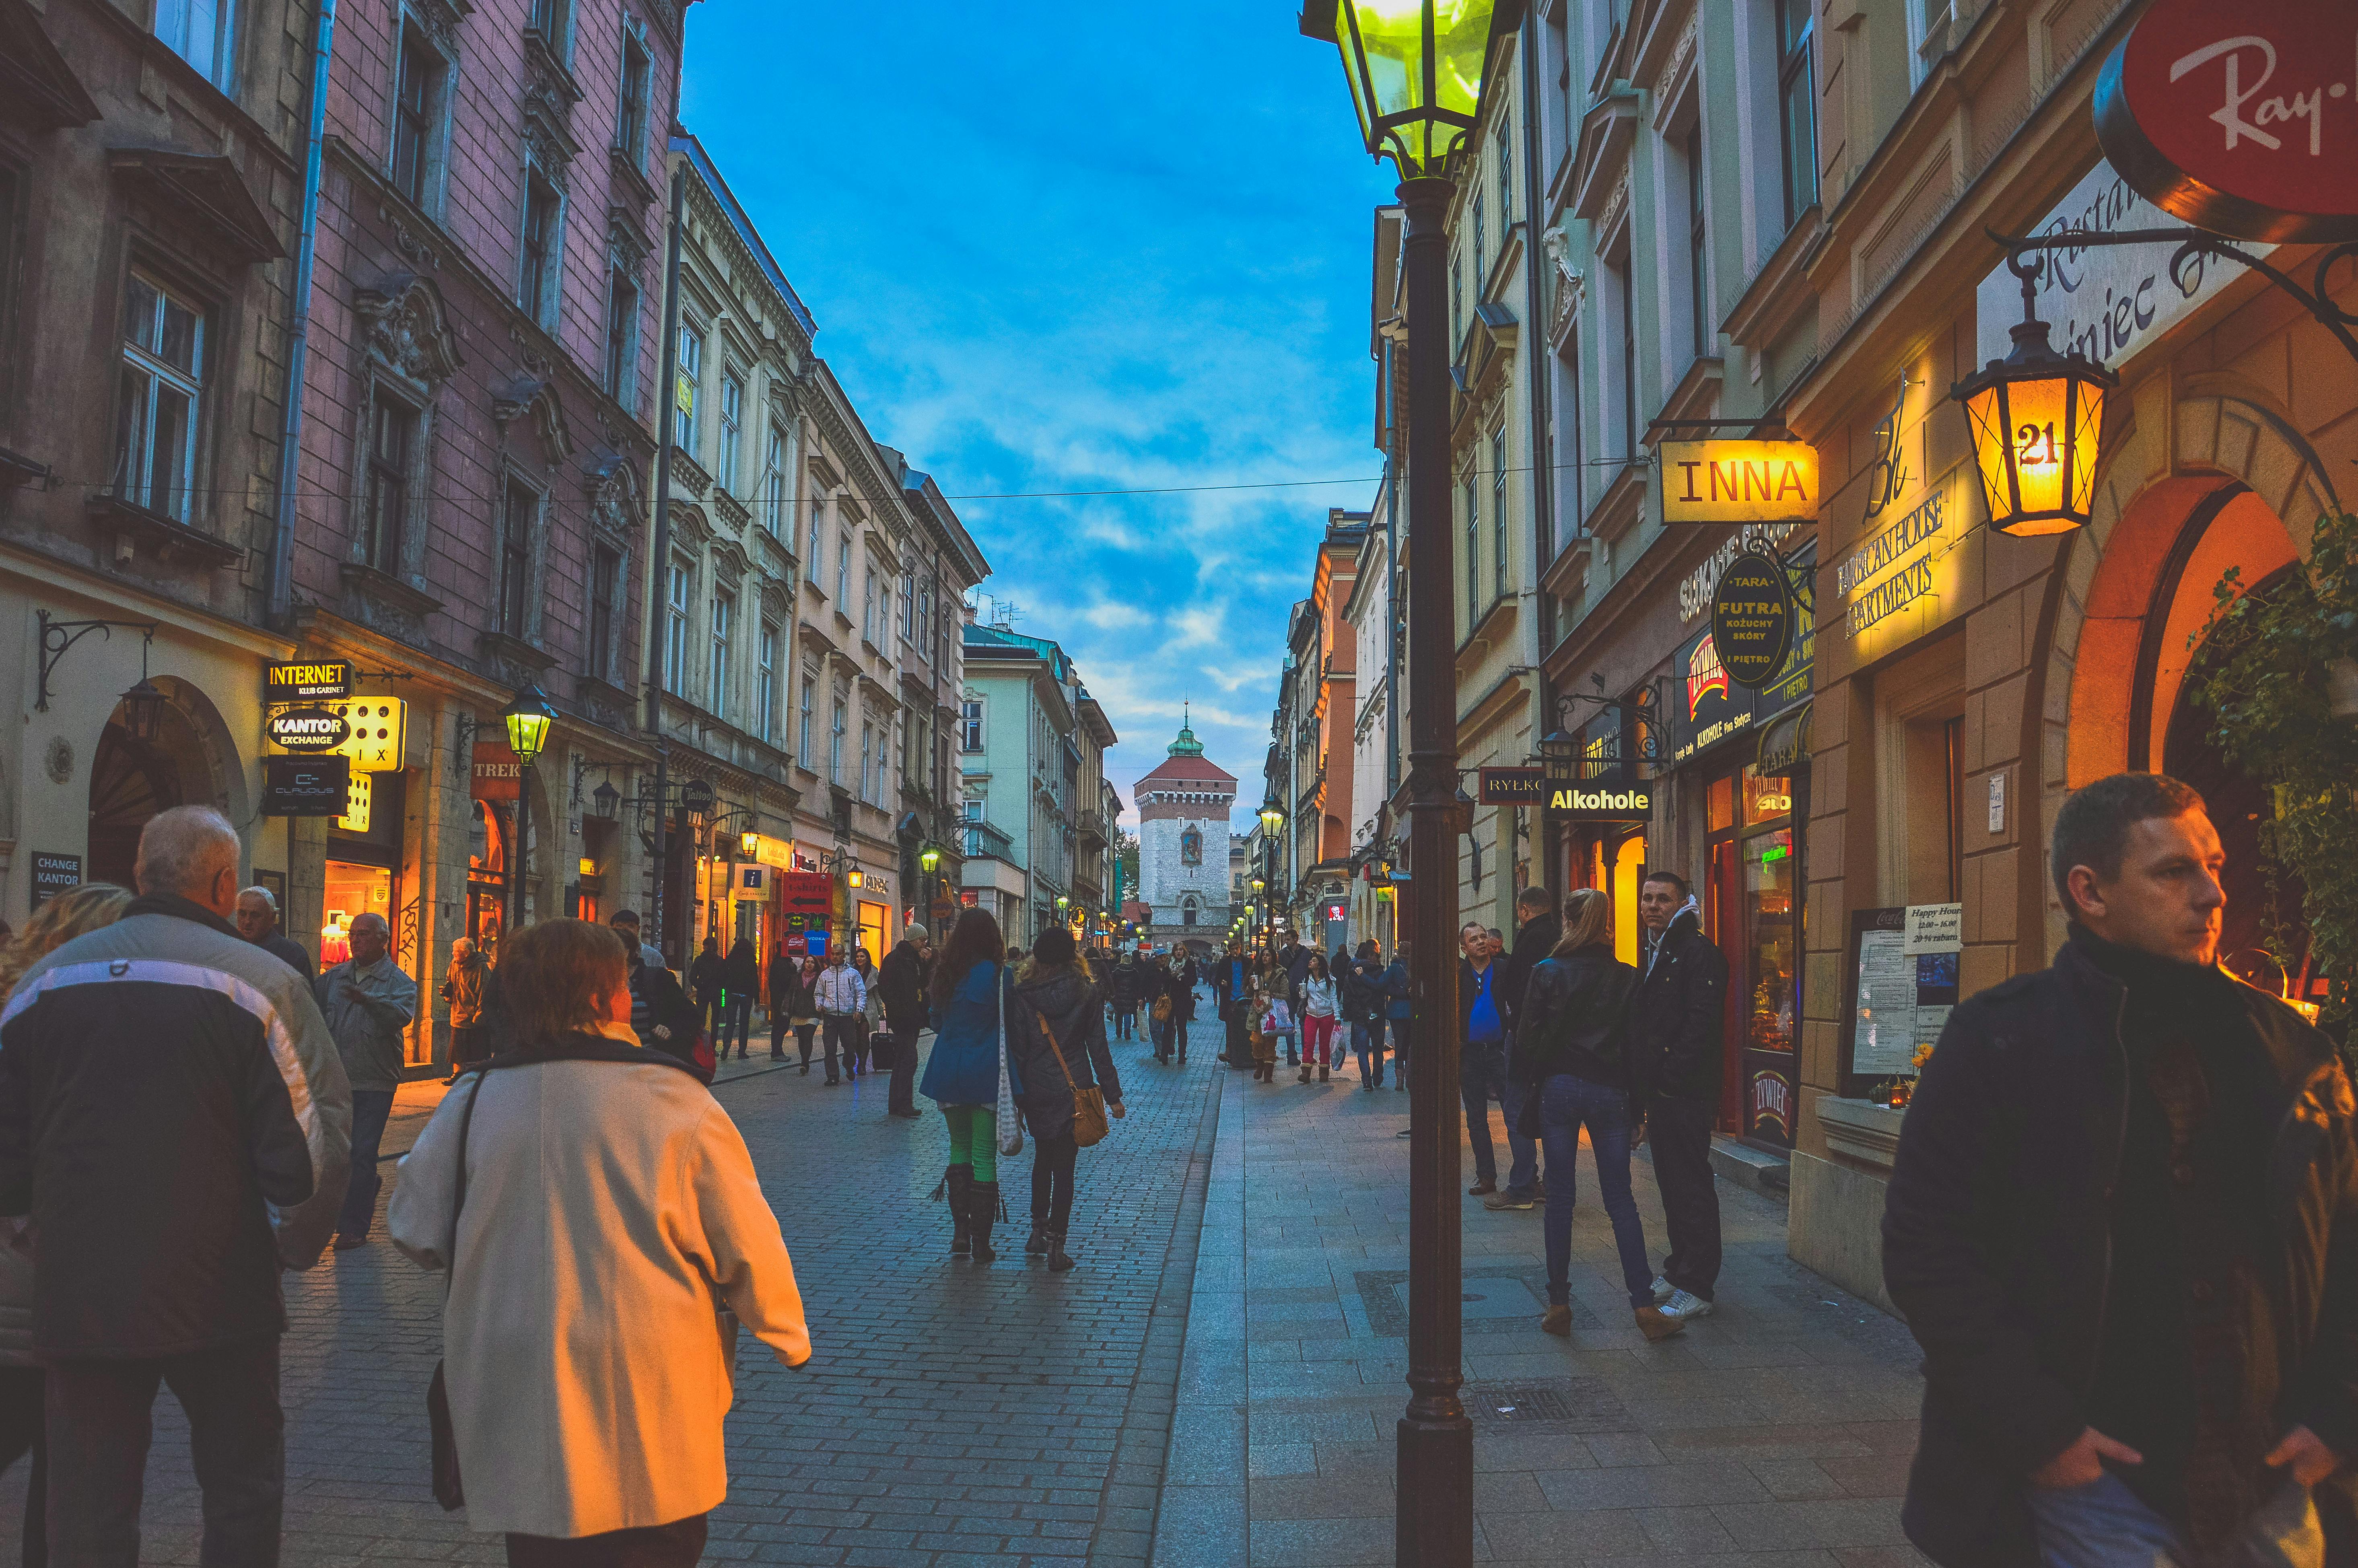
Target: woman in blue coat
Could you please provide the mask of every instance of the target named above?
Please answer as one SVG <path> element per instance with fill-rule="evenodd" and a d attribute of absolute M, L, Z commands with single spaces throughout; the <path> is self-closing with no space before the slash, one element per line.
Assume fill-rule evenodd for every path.
<path fill-rule="evenodd" d="M 934 969 L 933 997 L 937 1033 L 919 1090 L 940 1106 L 950 1131 L 951 1152 L 944 1185 L 955 1227 L 951 1253 L 988 1263 L 996 1257 L 990 1238 L 999 1207 L 995 1117 L 1003 1047 L 1001 1026 L 1007 952 L 1001 928 L 990 914 L 969 908 L 960 915 Z M 1018 1080 L 1011 1087 L 1019 1098 L 1024 1088 Z"/>

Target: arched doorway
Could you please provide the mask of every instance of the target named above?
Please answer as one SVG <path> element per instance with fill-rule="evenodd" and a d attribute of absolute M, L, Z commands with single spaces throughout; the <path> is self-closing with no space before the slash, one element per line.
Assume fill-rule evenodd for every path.
<path fill-rule="evenodd" d="M 2072 788 L 2124 770 L 2167 772 L 2201 793 L 2227 858 L 2222 958 L 2244 979 L 2277 991 L 2287 980 L 2263 946 L 2274 926 L 2296 952 L 2306 946 L 2298 918 L 2301 893 L 2298 881 L 2279 873 L 2274 889 L 2260 854 L 2259 826 L 2268 806 L 2265 786 L 2231 766 L 2211 740 L 2212 716 L 2190 697 L 2210 654 L 2203 635 L 2221 602 L 2218 593 L 2266 593 L 2289 579 L 2300 552 L 2277 512 L 2240 481 L 2218 476 L 2186 476 L 2152 486 L 2128 508 L 2110 538 L 2091 588 L 2071 692 L 2069 779 Z"/>
<path fill-rule="evenodd" d="M 134 738 L 120 707 L 103 729 L 91 766 L 87 879 L 133 888 L 138 840 L 146 822 L 160 812 L 187 803 L 178 766 L 163 745 Z"/>

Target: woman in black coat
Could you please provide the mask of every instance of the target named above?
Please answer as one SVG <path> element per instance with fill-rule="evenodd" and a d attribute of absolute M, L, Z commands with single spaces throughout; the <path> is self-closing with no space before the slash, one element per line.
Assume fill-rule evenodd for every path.
<path fill-rule="evenodd" d="M 1008 1069 L 1018 1086 L 1015 1100 L 1036 1141 L 1032 1184 L 1032 1234 L 1025 1247 L 1027 1254 L 1046 1254 L 1051 1271 L 1065 1271 L 1076 1266 L 1064 1249 L 1073 1198 L 1077 1147 L 1074 1134 L 1076 1090 L 1102 1086 L 1110 1117 L 1124 1116 L 1119 1076 L 1106 1039 L 1102 994 L 1077 965 L 1075 938 L 1064 927 L 1052 925 L 1037 939 L 1032 962 L 1014 992 L 1007 1014 Z"/>

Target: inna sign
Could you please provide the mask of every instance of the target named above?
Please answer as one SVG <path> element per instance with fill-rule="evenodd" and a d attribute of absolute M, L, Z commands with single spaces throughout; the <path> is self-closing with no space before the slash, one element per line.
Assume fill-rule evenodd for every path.
<path fill-rule="evenodd" d="M 1706 524 L 1808 520 L 1816 514 L 1818 484 L 1816 449 L 1798 441 L 1711 440 L 1661 443 L 1663 515 L 1664 524 Z"/>

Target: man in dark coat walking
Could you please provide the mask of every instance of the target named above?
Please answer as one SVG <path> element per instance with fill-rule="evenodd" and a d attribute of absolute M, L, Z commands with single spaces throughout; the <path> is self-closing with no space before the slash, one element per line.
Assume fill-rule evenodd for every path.
<path fill-rule="evenodd" d="M 1720 1217 L 1710 1153 L 1714 1113 L 1721 1093 L 1728 966 L 1725 955 L 1701 930 L 1701 910 L 1683 879 L 1668 870 L 1650 871 L 1639 887 L 1639 908 L 1642 931 L 1641 981 L 1631 1004 L 1633 1080 L 1641 1087 L 1657 1182 L 1665 1211 L 1669 1247 L 1655 1288 L 1664 1315 L 1683 1321 L 1710 1314 L 1722 1258 Z"/>
<path fill-rule="evenodd" d="M 687 978 L 686 992 L 698 1011 L 698 1023 L 718 1044 L 723 1022 L 722 999 L 726 985 L 725 960 L 719 951 L 717 937 L 709 935 L 703 938 L 699 954 L 691 963 Z"/>
<path fill-rule="evenodd" d="M 2094 782 L 2066 800 L 2052 829 L 2050 874 L 2072 923 L 2052 966 L 1971 997 L 1948 1020 L 1908 1110 L 1882 1227 L 1886 1283 L 1925 1353 L 1921 1433 L 1902 1519 L 1910 1540 L 1945 1568 L 2024 1563 L 2264 1563 L 2301 1568 L 2350 1560 L 2354 1542 L 2349 1461 L 2358 1446 L 2358 1106 L 2331 1042 L 2292 1009 L 2218 969 L 2224 854 L 2199 795 L 2169 777 L 2133 773 Z"/>
<path fill-rule="evenodd" d="M 877 984 L 890 1041 L 884 1046 L 891 1054 L 891 1076 L 887 1115 L 914 1119 L 919 1115 L 913 1103 L 918 1035 L 927 1023 L 926 990 L 933 959 L 929 928 L 914 923 L 905 927 L 902 939 L 879 968 Z"/>

